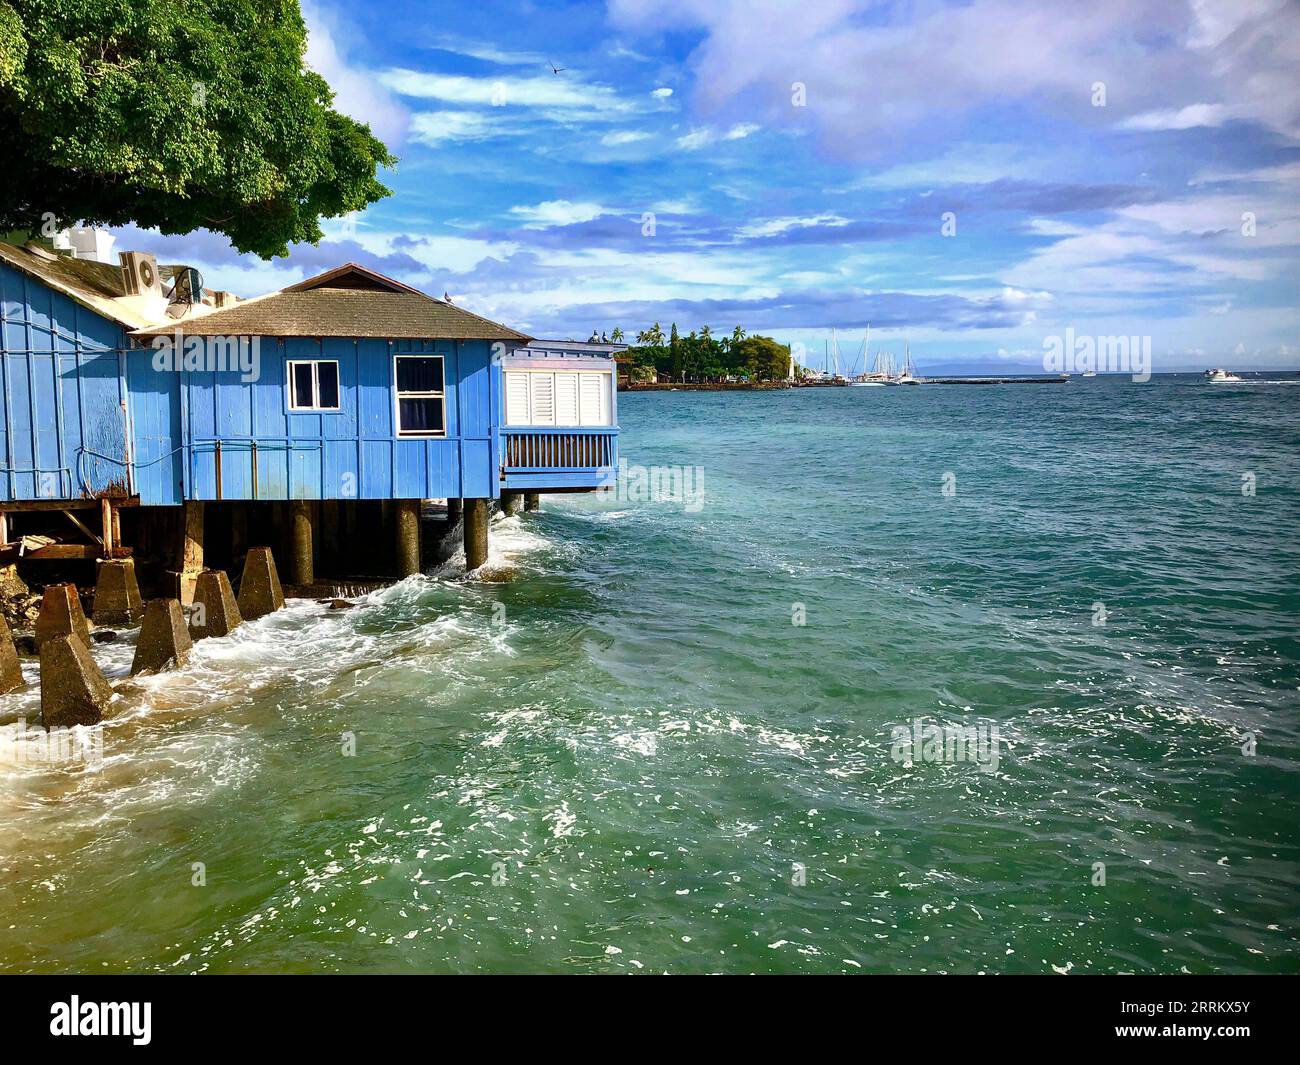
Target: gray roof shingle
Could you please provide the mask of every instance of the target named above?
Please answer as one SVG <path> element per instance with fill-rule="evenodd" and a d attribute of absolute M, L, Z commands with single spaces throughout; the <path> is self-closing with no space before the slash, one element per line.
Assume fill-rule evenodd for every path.
<path fill-rule="evenodd" d="M 529 336 L 432 297 L 351 263 L 280 291 L 185 321 L 181 327 L 187 335 L 214 336 L 356 337 L 363 338 L 494 340 L 525 343 Z M 174 323 L 141 328 L 132 335 L 145 337 L 169 333 L 177 327 Z M 375 283 L 368 287 L 355 287 L 362 281 Z"/>

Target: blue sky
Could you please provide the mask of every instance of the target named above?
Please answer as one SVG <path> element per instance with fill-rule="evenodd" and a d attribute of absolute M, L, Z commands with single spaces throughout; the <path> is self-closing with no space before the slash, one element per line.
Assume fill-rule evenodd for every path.
<path fill-rule="evenodd" d="M 654 322 L 729 332 L 737 324 L 801 345 L 816 366 L 834 326 L 845 354 L 856 354 L 869 321 L 873 348 L 900 351 L 905 336 L 920 370 L 1041 368 L 1044 338 L 1062 333 L 1151 336 L 1155 370 L 1300 366 L 1300 5 L 1288 0 L 1088 0 L 855 3 L 848 0 L 627 0 L 451 5 L 389 0 L 378 6 L 308 0 L 309 62 L 335 87 L 337 107 L 368 123 L 401 160 L 385 179 L 395 194 L 354 219 L 327 223 L 327 240 L 270 263 L 237 254 L 212 233 L 170 238 L 123 230 L 117 248 L 142 247 L 201 268 L 209 285 L 253 296 L 351 259 L 536 335 L 585 338 L 594 328 L 634 333 Z"/>

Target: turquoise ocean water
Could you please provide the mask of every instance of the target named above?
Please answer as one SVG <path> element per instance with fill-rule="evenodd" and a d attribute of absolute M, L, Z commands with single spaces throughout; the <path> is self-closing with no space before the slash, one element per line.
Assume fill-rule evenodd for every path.
<path fill-rule="evenodd" d="M 492 532 L 496 582 L 464 582 L 455 565 L 366 597 L 355 611 L 329 612 L 309 601 L 198 647 L 185 670 L 124 687 L 109 719 L 100 773 L 0 762 L 0 971 L 183 972 L 1297 972 L 1300 959 L 1300 377 L 1231 386 L 1166 376 L 1144 385 L 1103 378 L 1060 385 L 621 395 L 622 453 L 633 467 L 701 467 L 704 505 L 547 496 L 544 513 L 497 521 Z M 895 758 L 894 730 L 917 722 L 997 728 L 997 767 Z M 0 732 L 38 707 L 31 694 L 0 698 Z M 110 674 L 126 673 L 131 647 L 95 648 Z"/>

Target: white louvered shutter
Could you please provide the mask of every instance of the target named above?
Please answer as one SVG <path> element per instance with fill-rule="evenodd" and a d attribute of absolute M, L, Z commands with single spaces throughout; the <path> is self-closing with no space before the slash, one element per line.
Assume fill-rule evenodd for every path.
<path fill-rule="evenodd" d="M 517 372 L 505 372 L 506 425 L 528 425 L 530 418 L 530 407 L 528 374 Z"/>
<path fill-rule="evenodd" d="M 581 425 L 609 425 L 608 374 L 600 373 L 581 373 Z"/>
<path fill-rule="evenodd" d="M 579 374 L 572 372 L 557 372 L 555 376 L 555 424 L 561 426 L 575 426 L 581 424 L 579 417 Z"/>
<path fill-rule="evenodd" d="M 531 373 L 527 375 L 530 384 L 531 416 L 529 424 L 536 425 L 555 425 L 554 375 L 547 373 Z"/>

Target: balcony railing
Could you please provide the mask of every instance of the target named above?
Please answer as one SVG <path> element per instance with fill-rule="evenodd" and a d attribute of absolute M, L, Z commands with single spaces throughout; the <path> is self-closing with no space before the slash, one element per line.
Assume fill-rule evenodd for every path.
<path fill-rule="evenodd" d="M 613 467 L 618 428 L 609 426 L 578 429 L 571 428 L 559 429 L 535 427 L 502 429 L 503 471 L 521 473 L 566 470 L 589 470 Z"/>

